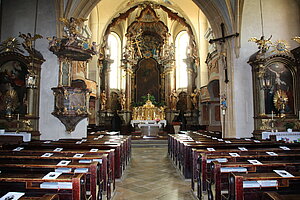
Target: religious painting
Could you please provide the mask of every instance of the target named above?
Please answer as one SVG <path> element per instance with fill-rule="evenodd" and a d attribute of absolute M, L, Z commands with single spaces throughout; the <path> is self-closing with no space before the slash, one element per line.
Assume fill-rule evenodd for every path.
<path fill-rule="evenodd" d="M 87 63 L 84 61 L 72 61 L 72 80 L 81 79 L 81 80 L 85 80 L 86 79 L 87 69 L 87 65 L 86 67 Z"/>
<path fill-rule="evenodd" d="M 61 83 L 59 83 L 63 86 L 70 86 L 71 79 L 70 72 L 71 63 L 69 61 L 65 60 L 63 61 L 60 62 L 61 73 L 60 71 Z"/>
<path fill-rule="evenodd" d="M 138 67 L 136 71 L 135 79 L 136 81 L 136 100 L 137 102 L 142 100 L 141 96 L 145 96 L 148 94 L 154 96 L 156 101 L 159 101 L 160 81 L 160 74 L 157 65 L 157 63 L 154 59 L 150 58 L 148 59 L 143 59 L 138 63 Z"/>
<path fill-rule="evenodd" d="M 11 60 L 4 63 L 0 66 L 0 111 L 1 115 L 9 115 L 18 113 L 19 114 L 26 114 L 27 110 L 26 105 L 26 75 L 28 74 L 27 67 L 25 64 L 17 60 Z"/>
<path fill-rule="evenodd" d="M 266 114 L 271 114 L 272 112 L 277 113 L 284 113 L 289 114 L 294 113 L 294 106 L 293 83 L 293 77 L 291 72 L 284 64 L 279 62 L 275 62 L 267 67 L 266 75 L 269 77 L 270 84 L 270 88 L 266 89 L 265 92 L 265 110 Z"/>

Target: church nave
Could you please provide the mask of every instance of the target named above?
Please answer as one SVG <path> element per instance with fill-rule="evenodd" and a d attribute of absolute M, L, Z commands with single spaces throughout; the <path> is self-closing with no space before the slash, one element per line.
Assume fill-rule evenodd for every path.
<path fill-rule="evenodd" d="M 123 175 L 122 180 L 117 182 L 116 192 L 112 200 L 183 200 L 195 200 L 191 192 L 190 181 L 185 181 L 173 165 L 167 154 L 167 147 L 151 147 L 143 148 L 132 146 L 132 153 L 131 162 Z"/>

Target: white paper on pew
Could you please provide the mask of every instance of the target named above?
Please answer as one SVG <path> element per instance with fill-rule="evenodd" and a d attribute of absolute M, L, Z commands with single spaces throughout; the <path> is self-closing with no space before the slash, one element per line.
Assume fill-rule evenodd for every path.
<path fill-rule="evenodd" d="M 256 143 L 260 143 L 262 141 L 256 140 L 252 140 Z"/>
<path fill-rule="evenodd" d="M 89 133 L 92 135 L 93 135 L 96 133 L 94 132 Z"/>
<path fill-rule="evenodd" d="M 24 149 L 24 147 L 18 147 L 14 149 L 12 150 L 14 151 L 20 151 Z"/>
<path fill-rule="evenodd" d="M 91 149 L 90 152 L 96 152 L 100 149 Z"/>
<path fill-rule="evenodd" d="M 289 147 L 283 146 L 278 147 L 284 150 L 291 150 Z"/>
<path fill-rule="evenodd" d="M 262 163 L 260 161 L 256 160 L 249 160 L 247 161 L 254 165 L 261 165 Z"/>
<path fill-rule="evenodd" d="M 196 143 L 203 143 L 200 141 L 196 141 Z"/>
<path fill-rule="evenodd" d="M 62 148 L 57 148 L 52 151 L 56 152 L 60 152 L 64 149 Z"/>
<path fill-rule="evenodd" d="M 67 160 L 63 160 L 61 161 L 56 165 L 59 166 L 66 166 L 72 161 Z"/>
<path fill-rule="evenodd" d="M 99 138 L 93 138 L 93 140 L 99 140 Z"/>
<path fill-rule="evenodd" d="M 44 141 L 43 143 L 47 144 L 52 142 L 50 141 Z"/>
<path fill-rule="evenodd" d="M 87 173 L 88 172 L 88 168 L 76 168 L 74 171 L 74 173 Z"/>
<path fill-rule="evenodd" d="M 294 176 L 285 170 L 273 170 L 273 171 L 282 177 L 294 177 Z"/>
<path fill-rule="evenodd" d="M 225 141 L 225 143 L 233 143 L 230 141 Z"/>
<path fill-rule="evenodd" d="M 111 144 L 109 143 L 111 142 L 108 141 L 104 142 L 104 144 Z"/>
<path fill-rule="evenodd" d="M 247 172 L 247 168 L 241 167 L 221 167 L 221 172 Z"/>
<path fill-rule="evenodd" d="M 208 151 L 215 151 L 215 149 L 213 148 L 207 148 Z"/>
<path fill-rule="evenodd" d="M 228 161 L 228 159 L 226 158 L 217 158 L 215 159 L 207 159 L 207 163 L 211 163 L 213 161 L 217 161 L 221 163 L 229 162 Z"/>
<path fill-rule="evenodd" d="M 68 173 L 72 171 L 72 168 L 58 168 L 54 170 L 56 171 L 54 172 L 64 173 Z"/>
<path fill-rule="evenodd" d="M 218 139 L 218 141 L 225 141 L 222 139 Z"/>
<path fill-rule="evenodd" d="M 72 189 L 72 182 L 42 182 L 44 183 L 40 184 L 40 188 L 45 189 Z"/>
<path fill-rule="evenodd" d="M 93 161 L 91 160 L 80 160 L 77 162 L 82 163 L 91 163 Z"/>
<path fill-rule="evenodd" d="M 239 157 L 241 156 L 237 153 L 229 153 L 230 156 L 235 157 Z"/>
<path fill-rule="evenodd" d="M 260 187 L 260 184 L 256 181 L 243 181 L 243 188 L 256 188 Z"/>
<path fill-rule="evenodd" d="M 274 152 L 265 152 L 269 155 L 274 156 L 278 156 L 278 154 Z"/>
<path fill-rule="evenodd" d="M 212 139 L 218 139 L 216 137 L 212 137 Z"/>
<path fill-rule="evenodd" d="M 72 157 L 76 158 L 80 158 L 83 157 L 84 154 L 76 154 Z"/>
<path fill-rule="evenodd" d="M 251 141 L 251 139 L 247 138 L 244 139 L 247 141 Z"/>
<path fill-rule="evenodd" d="M 244 147 L 238 147 L 239 150 L 244 151 L 248 151 L 248 149 Z"/>
<path fill-rule="evenodd" d="M 81 144 L 82 142 L 83 141 L 78 141 L 74 144 Z"/>
<path fill-rule="evenodd" d="M 105 132 L 110 135 L 114 135 L 119 134 L 119 132 L 114 131 L 110 132 Z"/>
<path fill-rule="evenodd" d="M 63 173 L 59 172 L 50 172 L 41 179 L 55 179 L 61 175 Z"/>
<path fill-rule="evenodd" d="M 46 153 L 41 156 L 42 157 L 50 157 L 54 154 L 52 153 Z"/>
<path fill-rule="evenodd" d="M 102 164 L 102 159 L 93 159 L 93 161 L 98 162 L 101 164 Z"/>
<path fill-rule="evenodd" d="M 87 141 L 87 139 L 83 139 L 80 141 L 85 142 Z"/>
<path fill-rule="evenodd" d="M 25 196 L 25 193 L 19 192 L 8 192 L 8 193 L 1 197 L 0 200 L 17 200 L 23 196 L 24 194 Z"/>
<path fill-rule="evenodd" d="M 278 185 L 278 181 L 276 180 L 261 180 L 257 181 L 260 185 L 262 187 L 277 187 Z"/>

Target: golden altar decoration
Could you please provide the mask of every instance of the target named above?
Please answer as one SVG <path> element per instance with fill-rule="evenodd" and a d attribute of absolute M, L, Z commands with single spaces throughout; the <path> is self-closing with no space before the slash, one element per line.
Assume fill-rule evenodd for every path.
<path fill-rule="evenodd" d="M 148 94 L 148 99 L 144 105 L 143 106 L 135 107 L 133 109 L 133 114 L 132 116 L 133 120 L 161 120 L 165 119 L 164 107 L 163 106 L 159 107 L 156 107 L 149 98 L 150 96 L 150 94 Z"/>

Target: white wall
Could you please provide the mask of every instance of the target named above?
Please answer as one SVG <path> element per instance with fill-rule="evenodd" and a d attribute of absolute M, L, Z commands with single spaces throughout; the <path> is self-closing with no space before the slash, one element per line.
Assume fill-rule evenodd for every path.
<path fill-rule="evenodd" d="M 40 119 L 39 128 L 41 135 L 41 139 L 54 139 L 72 137 L 80 138 L 86 135 L 88 123 L 86 119 L 81 121 L 77 126 L 75 131 L 71 134 L 66 133 L 63 124 L 55 117 L 51 113 L 54 108 L 54 97 L 51 88 L 57 86 L 58 80 L 58 63 L 57 58 L 53 53 L 48 50 L 48 40 L 45 38 L 56 35 L 56 22 L 54 1 L 44 0 L 39 0 L 37 28 L 37 33 L 42 35 L 44 38 L 36 41 L 36 49 L 42 53 L 46 61 L 43 63 L 41 71 L 40 110 Z M 25 33 L 29 32 L 33 34 L 34 30 L 35 8 L 36 1 L 28 0 L 2 0 L 3 8 L 1 34 L 1 42 L 9 37 L 17 37 L 20 32 Z M 19 40 L 21 43 L 22 39 Z"/>
<path fill-rule="evenodd" d="M 255 37 L 260 38 L 261 34 L 261 25 L 259 7 L 259 0 L 252 1 L 252 0 L 245 1 L 242 20 L 241 42 L 240 57 L 235 60 L 234 75 L 234 100 L 237 137 L 251 137 L 254 127 L 253 117 L 254 113 L 253 108 L 253 101 L 252 78 L 251 66 L 247 62 L 250 56 L 258 50 L 257 45 L 252 42 L 248 42 L 248 38 Z M 291 40 L 292 37 L 300 35 L 299 8 L 299 4 L 296 3 L 296 0 L 263 0 L 264 35 L 268 38 L 272 35 L 272 41 L 283 40 L 287 41 L 290 45 L 292 49 L 298 46 L 295 42 Z"/>

